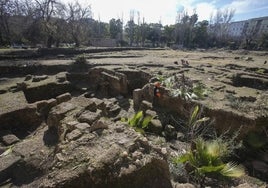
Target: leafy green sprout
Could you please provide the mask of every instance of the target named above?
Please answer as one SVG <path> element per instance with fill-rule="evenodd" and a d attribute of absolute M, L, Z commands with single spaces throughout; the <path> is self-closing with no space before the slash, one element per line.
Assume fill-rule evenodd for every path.
<path fill-rule="evenodd" d="M 256 72 L 256 73 L 260 74 L 264 74 L 265 73 L 265 69 L 260 68 L 254 72 Z"/>
<path fill-rule="evenodd" d="M 142 134 L 146 133 L 143 131 L 147 129 L 150 122 L 153 118 L 153 117 L 148 115 L 144 115 L 143 111 L 138 111 L 137 113 L 132 116 L 134 117 L 132 117 L 127 120 L 124 118 L 121 119 L 121 121 L 126 122 L 138 132 L 142 133 Z"/>

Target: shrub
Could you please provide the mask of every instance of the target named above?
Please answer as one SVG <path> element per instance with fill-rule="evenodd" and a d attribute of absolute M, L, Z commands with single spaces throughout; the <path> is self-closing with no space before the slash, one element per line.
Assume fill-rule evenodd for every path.
<path fill-rule="evenodd" d="M 84 55 L 80 55 L 76 57 L 75 62 L 77 64 L 86 64 L 87 62 L 86 56 L 83 54 Z"/>
<path fill-rule="evenodd" d="M 204 84 L 200 82 L 194 83 L 193 82 L 190 78 L 185 77 L 182 73 L 182 75 L 177 74 L 179 75 L 165 76 L 161 75 L 157 75 L 156 78 L 160 81 L 163 86 L 170 90 L 170 95 L 174 97 L 178 97 L 179 96 L 182 98 L 186 100 L 197 99 L 203 99 L 211 92 Z"/>

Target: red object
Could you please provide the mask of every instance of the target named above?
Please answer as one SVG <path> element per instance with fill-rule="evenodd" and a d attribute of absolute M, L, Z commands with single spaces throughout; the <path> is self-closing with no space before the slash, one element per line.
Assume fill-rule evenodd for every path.
<path fill-rule="evenodd" d="M 155 82 L 154 85 L 155 86 L 154 89 L 154 96 L 159 97 L 161 97 L 161 94 L 159 88 L 161 84 L 159 83 L 161 82 Z"/>
<path fill-rule="evenodd" d="M 160 82 L 155 82 L 154 85 L 156 87 L 160 87 L 161 83 L 160 85 Z"/>
<path fill-rule="evenodd" d="M 156 92 L 155 96 L 157 97 L 161 97 L 161 96 L 160 92 Z"/>

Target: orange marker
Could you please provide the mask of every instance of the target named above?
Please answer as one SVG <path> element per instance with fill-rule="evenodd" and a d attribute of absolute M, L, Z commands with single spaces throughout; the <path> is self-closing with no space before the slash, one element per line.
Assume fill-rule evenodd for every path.
<path fill-rule="evenodd" d="M 155 86 L 154 89 L 154 96 L 159 97 L 161 96 L 159 88 L 161 84 L 159 83 L 161 82 L 155 82 L 154 85 Z"/>

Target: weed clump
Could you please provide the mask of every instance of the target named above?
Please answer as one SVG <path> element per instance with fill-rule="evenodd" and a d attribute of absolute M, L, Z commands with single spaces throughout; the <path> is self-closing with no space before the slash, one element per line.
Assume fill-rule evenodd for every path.
<path fill-rule="evenodd" d="M 207 97 L 210 92 L 210 90 L 201 82 L 195 82 L 189 78 L 188 78 L 182 74 L 175 74 L 177 75 L 168 76 L 166 77 L 162 75 L 157 75 L 156 78 L 161 82 L 161 86 L 162 85 L 168 89 L 169 89 L 170 96 L 174 97 L 178 97 L 179 96 L 184 99 L 187 100 L 195 99 L 198 100 L 198 99 L 202 100 L 206 97 Z"/>
<path fill-rule="evenodd" d="M 77 56 L 75 60 L 75 64 L 82 65 L 86 64 L 87 62 L 86 56 L 83 54 L 78 56 Z"/>

